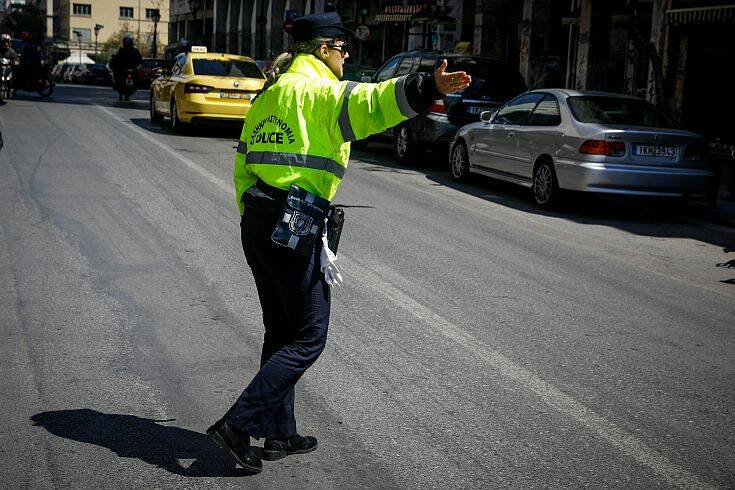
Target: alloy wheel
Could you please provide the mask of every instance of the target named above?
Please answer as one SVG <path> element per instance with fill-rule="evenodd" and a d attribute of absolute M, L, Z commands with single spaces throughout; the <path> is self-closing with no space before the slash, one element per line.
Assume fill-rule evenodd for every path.
<path fill-rule="evenodd" d="M 404 125 L 399 128 L 398 133 L 396 137 L 396 152 L 400 158 L 404 158 L 406 156 L 408 145 L 408 132 L 407 127 Z"/>
<path fill-rule="evenodd" d="M 534 176 L 533 185 L 533 191 L 536 202 L 541 205 L 544 205 L 548 203 L 552 197 L 554 185 L 554 177 L 551 168 L 546 164 L 541 164 L 538 168 Z"/>
<path fill-rule="evenodd" d="M 463 144 L 457 143 L 452 152 L 451 165 L 451 171 L 454 178 L 459 180 L 459 179 L 463 178 L 466 174 L 465 150 Z"/>

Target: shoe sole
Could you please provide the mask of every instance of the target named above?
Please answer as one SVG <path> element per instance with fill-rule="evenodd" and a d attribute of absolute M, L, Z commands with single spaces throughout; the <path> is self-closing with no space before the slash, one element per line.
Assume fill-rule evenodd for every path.
<path fill-rule="evenodd" d="M 209 430 L 209 428 L 206 432 L 209 437 L 220 447 L 226 451 L 245 469 L 255 473 L 259 473 L 262 471 L 262 467 L 253 466 L 242 461 L 237 454 L 236 454 L 231 450 L 222 437 L 218 434 L 216 430 Z"/>
<path fill-rule="evenodd" d="M 312 447 L 307 449 L 292 451 L 288 451 L 282 450 L 278 451 L 270 450 L 263 450 L 263 454 L 261 459 L 267 461 L 276 461 L 291 455 L 303 454 L 311 452 L 317 449 L 318 445 L 317 443 Z"/>

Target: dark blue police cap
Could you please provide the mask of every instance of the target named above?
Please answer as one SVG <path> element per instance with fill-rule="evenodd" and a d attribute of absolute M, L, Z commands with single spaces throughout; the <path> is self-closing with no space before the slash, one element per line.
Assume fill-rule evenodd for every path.
<path fill-rule="evenodd" d="M 311 40 L 318 37 L 337 38 L 342 38 L 353 35 L 353 32 L 345 28 L 342 23 L 341 17 L 335 12 L 328 12 L 330 13 L 308 15 L 296 18 L 293 21 L 292 34 L 294 43 L 299 43 Z"/>

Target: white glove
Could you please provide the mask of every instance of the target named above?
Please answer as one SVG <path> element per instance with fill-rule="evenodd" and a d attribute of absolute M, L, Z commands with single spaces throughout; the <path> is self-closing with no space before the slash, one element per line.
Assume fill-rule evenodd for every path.
<path fill-rule="evenodd" d="M 328 244 L 327 235 L 322 235 L 322 248 L 320 256 L 321 268 L 321 272 L 324 273 L 327 284 L 332 287 L 337 286 L 341 286 L 343 283 L 343 279 L 335 263 L 336 257 L 334 253 L 329 249 Z"/>

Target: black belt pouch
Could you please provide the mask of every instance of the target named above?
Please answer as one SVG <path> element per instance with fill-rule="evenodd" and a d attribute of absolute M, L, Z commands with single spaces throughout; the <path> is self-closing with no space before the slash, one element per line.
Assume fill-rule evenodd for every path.
<path fill-rule="evenodd" d="M 329 208 L 329 201 L 296 186 L 292 185 L 286 197 L 281 216 L 276 225 L 271 236 L 272 241 L 277 244 L 290 249 L 301 255 L 308 255 L 313 252 L 316 239 L 320 237 Z"/>

